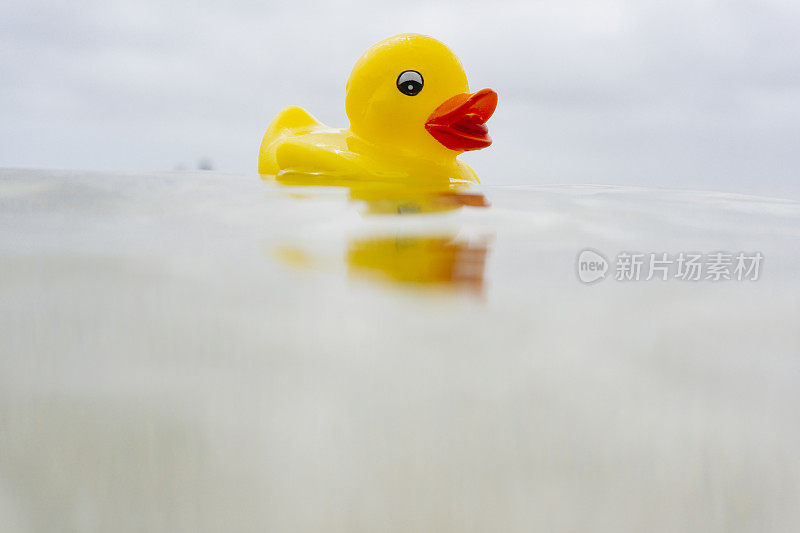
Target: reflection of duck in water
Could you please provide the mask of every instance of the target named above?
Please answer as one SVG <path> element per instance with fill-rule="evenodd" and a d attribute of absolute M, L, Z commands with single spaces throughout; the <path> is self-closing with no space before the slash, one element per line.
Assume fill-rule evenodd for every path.
<path fill-rule="evenodd" d="M 350 241 L 347 254 L 347 259 L 351 273 L 368 275 L 377 274 L 385 279 L 406 283 L 423 284 L 448 284 L 478 289 L 482 287 L 488 244 L 485 239 L 475 242 L 455 238 L 451 236 L 393 236 L 357 239 Z"/>
<path fill-rule="evenodd" d="M 354 182 L 375 182 L 439 188 L 478 181 L 475 171 L 455 158 L 461 153 L 490 146 L 491 142 L 485 123 L 495 111 L 497 94 L 489 88 L 470 94 L 465 73 L 459 60 L 446 45 L 430 37 L 416 34 L 403 34 L 385 40 L 368 49 L 357 62 L 347 83 L 346 110 L 351 124 L 349 129 L 332 129 L 320 123 L 300 107 L 289 107 L 280 112 L 271 123 L 262 141 L 259 157 L 259 174 L 275 176 L 284 183 L 354 186 Z"/>
<path fill-rule="evenodd" d="M 438 189 L 433 188 L 423 189 L 413 189 L 405 187 L 395 187 L 394 189 L 374 187 L 351 187 L 351 199 L 364 201 L 368 213 L 394 214 L 429 213 L 454 210 L 465 206 L 476 207 L 488 207 L 490 204 L 484 195 L 478 191 Z"/>
<path fill-rule="evenodd" d="M 484 270 L 492 235 L 484 233 L 470 236 L 443 233 L 432 235 L 395 234 L 388 235 L 352 237 L 348 241 L 345 257 L 349 273 L 356 276 L 420 286 L 448 286 L 459 289 L 479 290 L 483 287 Z M 284 264 L 297 269 L 312 270 L 335 268 L 333 263 L 323 257 L 296 246 L 275 246 L 272 251 L 274 257 Z"/>

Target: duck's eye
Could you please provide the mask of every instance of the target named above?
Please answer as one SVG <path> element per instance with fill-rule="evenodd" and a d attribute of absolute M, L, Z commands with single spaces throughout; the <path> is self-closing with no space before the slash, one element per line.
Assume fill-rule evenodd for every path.
<path fill-rule="evenodd" d="M 408 96 L 415 96 L 422 90 L 424 81 L 422 76 L 419 72 L 412 70 L 408 70 L 403 72 L 398 76 L 396 84 L 399 91 Z"/>

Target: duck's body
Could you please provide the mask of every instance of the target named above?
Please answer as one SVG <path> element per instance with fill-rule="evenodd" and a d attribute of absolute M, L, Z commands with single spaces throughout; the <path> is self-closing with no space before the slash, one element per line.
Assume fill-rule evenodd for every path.
<path fill-rule="evenodd" d="M 352 127 L 345 129 L 336 129 L 325 126 L 300 107 L 287 107 L 274 118 L 263 137 L 259 158 L 259 173 L 286 179 L 302 176 L 305 182 L 332 184 L 365 180 L 423 184 L 452 184 L 478 182 L 477 176 L 470 167 L 455 158 L 463 151 L 485 147 L 491 143 L 484 124 L 496 107 L 496 93 L 487 89 L 471 95 L 467 93 L 466 77 L 458 60 L 445 45 L 429 37 L 410 34 L 393 37 L 375 45 L 358 61 L 348 82 L 346 106 Z"/>
<path fill-rule="evenodd" d="M 416 182 L 427 183 L 441 180 L 457 183 L 479 182 L 477 176 L 467 164 L 457 160 L 432 161 L 400 153 L 385 152 L 378 147 L 371 146 L 348 129 L 337 129 L 326 126 L 300 107 L 293 106 L 285 109 L 278 114 L 268 128 L 262 141 L 259 162 L 259 173 L 263 175 L 274 175 L 287 181 L 299 178 L 304 182 L 317 182 L 321 184 L 336 184 L 361 180 L 412 183 Z"/>

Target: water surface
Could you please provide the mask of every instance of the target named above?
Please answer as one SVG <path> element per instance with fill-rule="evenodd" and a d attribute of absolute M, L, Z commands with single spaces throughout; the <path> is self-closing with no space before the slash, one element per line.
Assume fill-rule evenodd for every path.
<path fill-rule="evenodd" d="M 4 170 L 0 175 L 0 517 L 4 531 L 412 531 L 419 532 L 552 531 L 796 531 L 800 524 L 800 425 L 797 414 L 800 368 L 799 203 L 718 193 L 599 187 L 482 188 L 489 207 L 473 201 L 457 209 L 430 210 L 353 200 L 345 189 L 282 186 L 250 176 L 215 173 L 118 174 Z M 576 257 L 584 247 L 600 251 L 611 261 L 619 252 L 760 251 L 765 257 L 760 279 L 754 282 L 615 281 L 614 274 L 590 286 L 577 281 Z"/>

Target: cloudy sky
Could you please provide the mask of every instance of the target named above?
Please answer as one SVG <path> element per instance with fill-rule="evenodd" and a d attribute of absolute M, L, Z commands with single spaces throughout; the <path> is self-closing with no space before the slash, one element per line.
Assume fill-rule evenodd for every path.
<path fill-rule="evenodd" d="M 345 127 L 344 86 L 353 63 L 370 44 L 393 34 L 413 31 L 432 35 L 448 43 L 463 60 L 473 90 L 490 86 L 500 93 L 500 105 L 489 126 L 495 143 L 490 149 L 465 155 L 487 184 L 595 183 L 736 191 L 800 197 L 800 4 L 795 0 L 562 1 L 466 2 L 356 0 L 344 3 L 243 1 L 75 0 L 71 1 L 3 0 L 0 17 L 0 166 L 100 170 L 157 170 L 194 167 L 205 157 L 219 170 L 255 173 L 260 139 L 271 118 L 285 105 L 300 104 L 331 126 Z"/>

